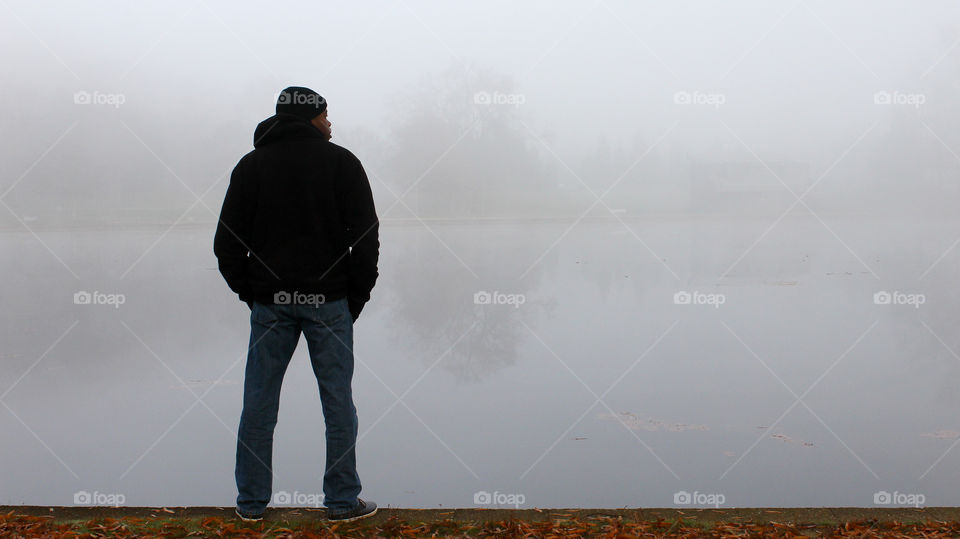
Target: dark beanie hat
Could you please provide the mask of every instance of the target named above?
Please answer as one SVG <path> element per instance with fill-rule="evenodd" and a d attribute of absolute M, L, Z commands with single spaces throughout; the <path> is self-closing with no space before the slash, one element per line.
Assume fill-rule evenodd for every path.
<path fill-rule="evenodd" d="M 278 97 L 276 105 L 276 114 L 284 113 L 292 114 L 307 120 L 311 120 L 318 115 L 323 113 L 327 107 L 326 100 L 316 92 L 308 88 L 292 86 L 281 91 Z"/>

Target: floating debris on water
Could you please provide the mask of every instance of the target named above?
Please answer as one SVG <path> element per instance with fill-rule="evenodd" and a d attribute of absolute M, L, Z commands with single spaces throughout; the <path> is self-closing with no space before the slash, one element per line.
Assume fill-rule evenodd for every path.
<path fill-rule="evenodd" d="M 599 414 L 600 419 L 614 419 L 622 421 L 628 428 L 645 430 L 650 431 L 656 431 L 661 430 L 675 432 L 690 430 L 695 430 L 704 431 L 709 430 L 709 426 L 698 424 L 674 423 L 670 423 L 654 418 L 649 418 L 644 421 L 634 414 L 629 412 L 620 412 L 614 415 L 612 414 Z"/>
<path fill-rule="evenodd" d="M 788 436 L 781 434 L 772 434 L 771 437 L 785 442 L 792 443 L 800 445 L 809 447 L 814 445 L 813 443 L 794 439 Z"/>
<path fill-rule="evenodd" d="M 921 436 L 934 438 L 941 439 L 954 439 L 960 437 L 960 431 L 952 430 L 939 430 L 932 433 L 927 433 L 921 434 Z"/>

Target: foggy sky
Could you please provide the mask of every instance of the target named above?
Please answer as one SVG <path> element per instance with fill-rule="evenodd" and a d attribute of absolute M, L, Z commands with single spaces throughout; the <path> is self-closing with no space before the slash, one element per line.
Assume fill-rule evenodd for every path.
<path fill-rule="evenodd" d="M 279 9 L 223 2 L 181 2 L 132 6 L 118 1 L 88 4 L 8 2 L 1 20 L 7 72 L 1 104 L 6 119 L 0 166 L 5 203 L 20 217 L 61 223 L 93 214 L 120 221 L 171 222 L 204 194 L 189 218 L 206 222 L 214 219 L 226 187 L 225 175 L 251 146 L 253 127 L 272 112 L 276 93 L 288 84 L 309 85 L 328 99 L 335 140 L 358 154 L 370 173 L 378 207 L 392 208 L 383 218 L 411 216 L 395 198 L 425 172 L 417 189 L 442 201 L 484 187 L 494 193 L 484 209 L 456 208 L 436 216 L 527 215 L 575 216 L 601 192 L 629 169 L 606 203 L 642 211 L 709 211 L 731 203 L 690 205 L 691 184 L 703 178 L 702 168 L 725 162 L 745 163 L 752 182 L 785 197 L 768 208 L 774 215 L 795 200 L 780 183 L 782 179 L 797 195 L 823 177 L 805 200 L 822 211 L 947 212 L 957 193 L 943 176 L 960 169 L 960 132 L 952 119 L 958 107 L 960 7 L 948 2 L 737 2 L 733 3 L 533 2 L 487 2 L 464 5 L 400 0 L 356 5 L 302 3 Z M 123 96 L 121 105 L 74 103 L 76 91 Z M 876 92 L 922 97 L 922 105 L 875 103 Z M 722 105 L 676 103 L 676 94 L 721 96 Z M 808 168 L 796 178 L 776 178 L 779 162 Z M 513 104 L 477 104 L 476 93 L 512 96 Z M 510 189 L 538 193 L 504 208 Z M 4 208 L 3 224 L 20 226 Z"/>

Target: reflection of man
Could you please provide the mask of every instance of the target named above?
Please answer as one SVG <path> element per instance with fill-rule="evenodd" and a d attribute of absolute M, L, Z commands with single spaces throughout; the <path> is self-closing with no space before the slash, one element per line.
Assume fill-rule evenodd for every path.
<path fill-rule="evenodd" d="M 350 521 L 375 514 L 377 504 L 357 498 L 361 490 L 355 455 L 358 420 L 352 396 L 353 354 L 353 327 L 378 277 L 378 222 L 370 186 L 360 161 L 350 151 L 330 142 L 331 131 L 326 102 L 319 94 L 303 87 L 289 87 L 279 94 L 275 115 L 258 124 L 254 134 L 254 150 L 243 157 L 233 170 L 213 244 L 221 272 L 231 289 L 251 307 L 251 334 L 245 373 L 243 402 L 236 457 L 237 513 L 243 520 L 260 520 L 272 495 L 272 448 L 283 376 L 302 332 L 306 339 L 313 370 L 318 382 L 326 430 L 326 461 L 323 489 L 328 520 Z"/>

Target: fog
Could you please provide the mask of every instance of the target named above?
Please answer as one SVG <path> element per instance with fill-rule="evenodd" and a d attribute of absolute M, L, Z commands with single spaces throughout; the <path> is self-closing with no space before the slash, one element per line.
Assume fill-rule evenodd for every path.
<path fill-rule="evenodd" d="M 381 222 L 380 279 L 356 326 L 355 396 L 360 416 L 359 466 L 365 493 L 385 507 L 476 507 L 478 491 L 522 494 L 529 507 L 685 506 L 680 492 L 721 493 L 732 506 L 876 506 L 879 492 L 922 493 L 926 505 L 955 505 L 960 365 L 955 271 L 960 233 L 960 7 L 950 2 L 582 2 L 488 2 L 465 5 L 400 0 L 353 4 L 288 3 L 277 7 L 209 1 L 143 4 L 3 2 L 0 23 L 5 62 L 0 158 L 0 241 L 3 251 L 0 408 L 0 503 L 71 505 L 77 492 L 123 494 L 126 505 L 230 505 L 236 496 L 233 469 L 249 314 L 218 274 L 211 241 L 232 168 L 251 149 L 255 125 L 272 114 L 279 89 L 307 85 L 328 99 L 334 141 L 356 154 L 368 174 Z M 301 344 L 288 371 L 275 445 L 275 491 L 320 493 L 323 426 L 317 390 Z M 82 304 L 74 295 L 99 292 L 108 304 Z"/>

